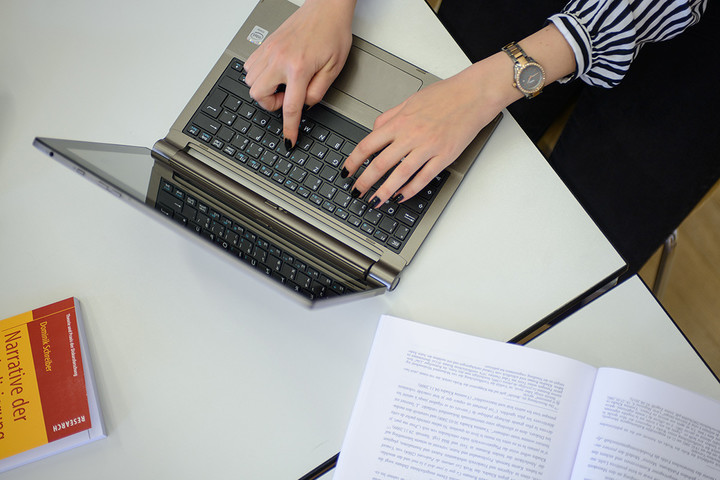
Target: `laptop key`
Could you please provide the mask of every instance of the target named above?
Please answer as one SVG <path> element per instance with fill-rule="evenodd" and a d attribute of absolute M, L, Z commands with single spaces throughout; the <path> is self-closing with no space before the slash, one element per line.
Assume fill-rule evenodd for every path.
<path fill-rule="evenodd" d="M 225 76 L 220 79 L 219 86 L 245 101 L 252 103 L 253 100 L 249 93 L 249 87 L 227 76 Z"/>
<path fill-rule="evenodd" d="M 338 191 L 338 192 L 334 199 L 334 202 L 338 205 L 344 208 L 345 208 L 349 205 L 352 200 L 352 197 L 341 191 Z"/>
<path fill-rule="evenodd" d="M 243 117 L 249 120 L 252 119 L 255 113 L 256 109 L 251 106 L 251 105 L 245 103 L 239 107 L 237 111 L 238 114 Z"/>
<path fill-rule="evenodd" d="M 310 133 L 312 137 L 321 142 L 325 142 L 326 139 L 330 133 L 328 129 L 324 128 L 325 127 L 316 126 Z"/>
<path fill-rule="evenodd" d="M 230 126 L 234 123 L 237 118 L 236 114 L 229 110 L 225 109 L 220 115 L 218 118 L 218 120 L 227 125 Z"/>
<path fill-rule="evenodd" d="M 341 153 L 347 156 L 351 154 L 354 149 L 356 145 L 353 143 L 349 142 L 345 142 L 342 146 L 340 150 Z"/>
<path fill-rule="evenodd" d="M 260 160 L 262 162 L 269 167 L 272 167 L 276 162 L 279 158 L 278 156 L 271 151 L 267 150 L 262 153 Z"/>
<path fill-rule="evenodd" d="M 223 126 L 219 131 L 216 136 L 225 142 L 230 142 L 234 137 L 235 133 L 229 128 L 225 126 Z"/>
<path fill-rule="evenodd" d="M 322 178 L 328 182 L 333 182 L 338 173 L 336 168 L 334 168 L 328 165 L 327 165 L 325 166 L 324 166 L 320 173 L 321 178 Z"/>
<path fill-rule="evenodd" d="M 387 245 L 394 249 L 395 250 L 399 250 L 402 244 L 398 239 L 394 238 L 391 238 L 387 241 Z"/>
<path fill-rule="evenodd" d="M 344 162 L 344 157 L 334 150 L 330 150 L 325 156 L 324 159 L 327 163 L 333 167 L 338 168 Z"/>
<path fill-rule="evenodd" d="M 313 140 L 308 137 L 304 135 L 301 135 L 297 142 L 296 147 L 300 148 L 303 150 L 308 151 L 314 143 Z"/>
<path fill-rule="evenodd" d="M 253 122 L 262 127 L 265 128 L 270 120 L 270 116 L 266 113 L 258 110 L 252 119 Z"/>
<path fill-rule="evenodd" d="M 362 216 L 364 213 L 367 207 L 367 205 L 361 201 L 357 199 L 353 199 L 353 200 L 348 207 L 349 210 L 353 213 L 358 216 Z"/>
<path fill-rule="evenodd" d="M 313 191 L 317 191 L 320 187 L 322 185 L 322 181 L 318 178 L 310 174 L 304 182 L 304 185 L 308 188 Z"/>
<path fill-rule="evenodd" d="M 281 135 L 283 131 L 283 127 L 282 122 L 278 121 L 279 120 L 272 118 L 268 123 L 266 127 L 268 131 L 275 135 Z"/>
<path fill-rule="evenodd" d="M 255 158 L 259 158 L 260 154 L 264 151 L 263 147 L 255 143 L 250 143 L 246 148 L 245 152 L 251 156 Z"/>
<path fill-rule="evenodd" d="M 315 158 L 310 158 L 305 165 L 305 168 L 311 172 L 315 174 L 319 174 L 321 169 L 325 165 Z"/>
<path fill-rule="evenodd" d="M 330 184 L 323 184 L 319 190 L 318 193 L 323 197 L 327 199 L 332 199 L 335 194 L 337 190 L 337 189 Z"/>
<path fill-rule="evenodd" d="M 394 234 L 394 236 L 401 240 L 405 240 L 409 232 L 409 228 L 403 225 L 399 225 L 397 229 Z"/>
<path fill-rule="evenodd" d="M 309 151 L 311 154 L 318 158 L 323 159 L 326 154 L 327 154 L 328 150 L 328 148 L 319 143 L 314 143 L 311 147 Z"/>
<path fill-rule="evenodd" d="M 374 225 L 377 225 L 379 221 L 383 218 L 383 214 L 377 210 L 371 209 L 369 210 L 368 210 L 364 217 L 365 220 L 370 223 Z"/>
<path fill-rule="evenodd" d="M 428 202 L 422 195 L 417 195 L 403 202 L 403 206 L 407 207 L 414 211 L 414 212 L 419 214 L 423 212 L 427 206 Z"/>
<path fill-rule="evenodd" d="M 297 167 L 293 167 L 292 163 L 288 162 L 289 161 L 282 159 L 284 160 L 279 160 L 275 165 L 275 169 L 277 170 L 284 175 L 288 174 L 288 173 L 292 168 L 296 168 Z M 275 154 L 276 158 L 280 158 L 276 155 Z"/>
<path fill-rule="evenodd" d="M 242 101 L 232 96 L 228 96 L 228 97 L 223 104 L 224 107 L 234 112 L 237 111 L 237 110 L 242 103 Z"/>
<path fill-rule="evenodd" d="M 312 130 L 314 126 L 314 123 L 310 121 L 305 117 L 304 116 L 301 120 L 300 126 L 300 130 L 302 133 L 309 134 Z"/>
<path fill-rule="evenodd" d="M 202 129 L 214 135 L 219 131 L 221 127 L 221 123 L 204 115 L 196 115 L 193 120 L 192 124 L 193 123 L 198 126 Z"/>
<path fill-rule="evenodd" d="M 228 95 L 220 90 L 215 90 L 207 98 L 205 103 L 202 108 L 203 112 L 215 118 L 222 112 L 222 105 Z"/>
<path fill-rule="evenodd" d="M 331 148 L 335 150 L 340 150 L 344 142 L 344 139 L 338 135 L 334 133 L 330 133 L 325 143 Z"/>
<path fill-rule="evenodd" d="M 403 223 L 409 227 L 413 227 L 418 218 L 417 214 L 404 207 L 401 207 L 398 212 L 398 216 L 397 217 L 399 221 Z"/>
<path fill-rule="evenodd" d="M 392 234 L 398 226 L 398 222 L 392 218 L 385 216 L 379 223 L 379 228 L 388 233 Z"/>
<path fill-rule="evenodd" d="M 302 182 L 305 178 L 307 174 L 307 172 L 297 167 L 293 167 L 290 173 L 289 177 L 293 180 L 297 182 Z"/>

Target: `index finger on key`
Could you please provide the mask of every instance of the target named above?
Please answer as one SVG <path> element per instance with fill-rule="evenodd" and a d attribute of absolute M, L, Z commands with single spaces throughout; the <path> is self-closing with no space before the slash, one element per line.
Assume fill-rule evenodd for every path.
<path fill-rule="evenodd" d="M 305 101 L 308 82 L 297 80 L 287 84 L 285 89 L 282 107 L 283 121 L 283 135 L 286 145 L 288 141 L 292 147 L 297 143 L 299 127 Z"/>

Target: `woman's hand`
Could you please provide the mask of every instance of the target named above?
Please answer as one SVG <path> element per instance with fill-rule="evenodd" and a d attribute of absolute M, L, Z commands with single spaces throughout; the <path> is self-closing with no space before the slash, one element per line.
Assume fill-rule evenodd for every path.
<path fill-rule="evenodd" d="M 377 207 L 393 197 L 399 202 L 412 197 L 460 155 L 482 128 L 488 124 L 501 110 L 524 96 L 513 84 L 513 62 L 506 53 L 501 51 L 474 64 L 449 79 L 437 82 L 409 97 L 406 101 L 381 115 L 376 120 L 373 131 L 361 141 L 344 163 L 343 176 L 354 175 L 367 158 L 380 151 L 356 180 L 352 194 L 356 197 L 364 196 L 388 170 L 396 168 L 368 200 L 371 207 Z M 545 68 L 546 83 L 551 83 L 574 72 L 576 67 L 573 51 L 558 29 L 552 24 L 522 40 L 525 50 Z"/>
<path fill-rule="evenodd" d="M 418 92 L 399 105 L 379 116 L 376 121 L 372 132 L 360 142 L 344 164 L 343 175 L 353 175 L 368 157 L 380 151 L 355 182 L 353 196 L 364 196 L 389 169 L 396 168 L 368 201 L 373 208 L 396 196 L 398 201 L 412 197 L 458 157 L 480 131 L 506 106 L 521 95 L 511 84 L 510 73 L 498 79 L 492 76 L 492 68 L 497 64 L 506 71 L 510 71 L 508 58 L 501 53 L 478 63 L 450 78 L 433 84 Z"/>
<path fill-rule="evenodd" d="M 272 111 L 283 108 L 283 135 L 287 144 L 294 146 L 297 140 L 302 111 L 305 105 L 311 106 L 319 102 L 342 69 L 347 58 L 352 42 L 351 26 L 355 0 L 308 0 L 277 29 L 262 44 L 245 62 L 246 82 L 250 87 L 250 94 L 264 109 Z"/>

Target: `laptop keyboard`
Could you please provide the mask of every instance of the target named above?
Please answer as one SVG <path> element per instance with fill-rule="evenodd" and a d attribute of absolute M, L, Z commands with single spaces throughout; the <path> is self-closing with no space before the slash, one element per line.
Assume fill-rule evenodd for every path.
<path fill-rule="evenodd" d="M 353 289 L 345 285 L 326 272 L 314 267 L 301 257 L 270 242 L 253 230 L 230 216 L 179 188 L 165 179 L 161 179 L 156 204 L 156 208 L 169 217 L 263 272 L 270 277 L 312 300 L 318 298 L 331 297 L 353 292 Z"/>
<path fill-rule="evenodd" d="M 282 113 L 265 111 L 249 96 L 249 89 L 244 82 L 243 62 L 234 58 L 183 131 L 217 151 L 249 171 L 262 176 L 312 207 L 323 211 L 362 234 L 398 253 L 408 240 L 449 174 L 444 171 L 414 197 L 399 204 L 390 201 L 376 209 L 371 209 L 363 199 L 352 199 L 350 194 L 354 179 L 340 177 L 342 164 L 360 140 L 370 132 L 366 129 L 321 105 L 314 106 L 303 114 L 298 142 L 292 150 L 286 150 L 282 138 Z M 374 189 L 364 197 L 371 198 Z M 368 158 L 360 171 L 370 162 Z M 384 176 L 376 187 L 384 181 Z"/>

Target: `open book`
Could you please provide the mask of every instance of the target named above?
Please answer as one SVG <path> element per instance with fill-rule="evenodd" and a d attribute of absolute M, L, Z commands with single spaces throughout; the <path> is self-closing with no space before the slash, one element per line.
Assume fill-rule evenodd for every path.
<path fill-rule="evenodd" d="M 615 369 L 599 369 L 561 356 L 384 316 L 380 322 L 341 452 L 334 480 L 359 479 L 623 479 L 720 479 L 720 402 L 642 375 Z"/>

